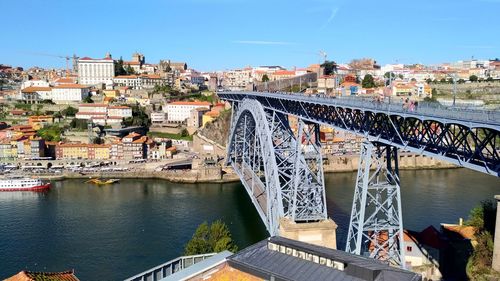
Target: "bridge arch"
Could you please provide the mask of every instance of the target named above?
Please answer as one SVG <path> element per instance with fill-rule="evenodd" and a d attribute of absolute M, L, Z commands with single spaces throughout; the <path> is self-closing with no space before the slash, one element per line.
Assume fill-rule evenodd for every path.
<path fill-rule="evenodd" d="M 314 124 L 307 124 L 301 120 L 297 121 L 297 136 L 291 128 L 287 115 L 274 111 L 265 110 L 260 102 L 252 99 L 246 99 L 233 105 L 233 115 L 228 146 L 227 162 L 232 166 L 241 179 L 246 189 L 271 235 L 277 235 L 280 218 L 286 218 L 295 221 L 319 221 L 327 218 L 322 163 L 322 159 L 319 146 L 319 126 Z"/>
<path fill-rule="evenodd" d="M 228 145 L 228 156 L 227 163 L 231 164 L 240 177 L 258 212 L 271 235 L 277 234 L 279 218 L 284 216 L 281 192 L 279 188 L 279 180 L 274 148 L 271 137 L 270 125 L 266 117 L 266 114 L 261 104 L 254 100 L 246 100 L 233 109 L 233 118 L 231 127 L 230 138 Z M 253 166 L 251 174 L 248 170 L 248 166 Z M 250 182 L 248 183 L 244 180 L 250 176 Z M 250 155 L 253 157 L 248 164 Z"/>

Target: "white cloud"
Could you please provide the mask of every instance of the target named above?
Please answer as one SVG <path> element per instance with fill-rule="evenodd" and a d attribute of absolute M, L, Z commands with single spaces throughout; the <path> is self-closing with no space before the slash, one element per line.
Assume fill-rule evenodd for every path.
<path fill-rule="evenodd" d="M 332 8 L 330 15 L 325 23 L 324 22 L 323 28 L 325 28 L 336 16 L 339 9 L 338 7 L 333 7 L 335 8 Z"/>
<path fill-rule="evenodd" d="M 242 44 L 261 45 L 293 45 L 296 43 L 291 42 L 273 41 L 269 41 L 251 40 L 237 40 L 239 41 L 234 41 L 231 43 Z"/>

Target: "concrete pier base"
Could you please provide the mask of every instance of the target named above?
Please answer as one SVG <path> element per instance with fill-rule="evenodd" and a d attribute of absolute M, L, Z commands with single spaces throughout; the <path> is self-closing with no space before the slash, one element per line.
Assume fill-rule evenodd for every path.
<path fill-rule="evenodd" d="M 291 239 L 334 249 L 336 249 L 336 233 L 337 225 L 333 220 L 329 219 L 324 220 L 319 222 L 297 223 L 283 217 L 280 221 L 279 232 L 280 236 Z"/>
<path fill-rule="evenodd" d="M 496 223 L 495 229 L 494 246 L 493 253 L 492 268 L 497 271 L 500 272 L 500 195 L 496 195 L 495 198 L 497 202 L 497 206 Z"/>

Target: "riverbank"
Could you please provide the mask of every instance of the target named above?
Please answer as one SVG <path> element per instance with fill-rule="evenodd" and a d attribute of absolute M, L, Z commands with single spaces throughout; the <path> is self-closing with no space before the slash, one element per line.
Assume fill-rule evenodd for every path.
<path fill-rule="evenodd" d="M 240 181 L 239 177 L 233 172 L 232 168 L 228 167 L 223 168 L 219 166 L 213 167 L 204 167 L 200 169 L 190 170 L 173 170 L 161 171 L 145 170 L 101 173 L 103 172 L 87 173 L 64 171 L 59 175 L 49 174 L 32 174 L 46 180 L 51 180 L 55 181 L 69 179 L 109 178 L 130 179 L 161 179 L 176 183 L 223 183 L 236 182 Z M 453 168 L 460 168 L 450 163 L 419 155 L 407 154 L 399 156 L 399 166 L 400 170 L 448 169 Z M 359 156 L 355 155 L 347 155 L 345 156 L 337 156 L 329 157 L 325 162 L 323 168 L 325 173 L 340 173 L 357 171 L 359 163 Z"/>

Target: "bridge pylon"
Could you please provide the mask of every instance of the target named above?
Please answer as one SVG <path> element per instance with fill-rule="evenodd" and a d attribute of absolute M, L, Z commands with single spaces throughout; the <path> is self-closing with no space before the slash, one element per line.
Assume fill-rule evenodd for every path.
<path fill-rule="evenodd" d="M 379 143 L 374 143 L 366 141 L 362 145 L 350 221 L 346 246 L 346 252 L 369 256 L 396 266 L 405 268 L 405 256 L 401 198 L 398 164 L 397 148 Z"/>

